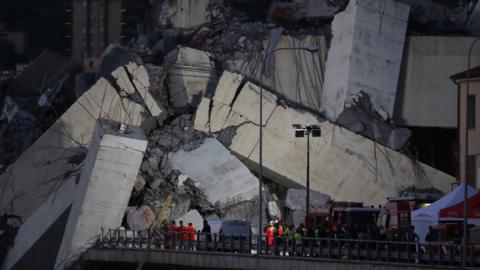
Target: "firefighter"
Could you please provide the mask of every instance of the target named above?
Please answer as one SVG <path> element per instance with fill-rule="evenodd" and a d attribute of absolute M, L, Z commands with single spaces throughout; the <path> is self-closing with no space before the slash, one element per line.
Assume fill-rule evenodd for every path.
<path fill-rule="evenodd" d="M 266 237 L 266 239 L 268 246 L 273 246 L 274 242 L 274 238 L 276 231 L 275 233 L 274 221 L 270 221 L 270 223 L 268 227 L 267 227 L 265 231 Z"/>

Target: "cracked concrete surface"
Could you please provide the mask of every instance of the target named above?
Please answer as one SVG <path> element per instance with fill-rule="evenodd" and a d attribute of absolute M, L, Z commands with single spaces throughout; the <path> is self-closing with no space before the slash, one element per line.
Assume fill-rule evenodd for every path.
<path fill-rule="evenodd" d="M 165 55 L 165 62 L 167 67 L 168 75 L 167 79 L 169 91 L 169 99 L 173 107 L 178 108 L 182 108 L 192 103 L 194 98 L 208 91 L 209 87 L 212 83 L 215 84 L 216 78 L 214 72 L 215 68 L 208 53 L 188 47 L 181 47 Z"/>
<path fill-rule="evenodd" d="M 139 125 L 153 112 L 162 114 L 163 110 L 154 103 L 152 97 L 147 93 L 148 83 L 140 88 L 140 84 L 134 85 L 136 80 L 142 80 L 146 73 L 143 67 L 137 67 L 132 64 L 125 67 L 120 66 L 113 74 L 118 74 L 116 84 L 120 89 L 116 89 L 107 79 L 101 78 L 70 107 L 49 129 L 8 168 L 4 174 L 0 175 L 0 212 L 6 212 L 19 215 L 27 218 L 50 194 L 58 189 L 69 175 L 75 174 L 76 167 L 68 162 L 68 158 L 84 153 L 91 139 L 97 118 L 104 118 L 118 121 L 129 124 Z M 131 93 L 135 91 L 143 92 L 147 102 L 141 105 L 120 95 L 121 90 Z"/>
<path fill-rule="evenodd" d="M 325 78 L 322 96 L 322 109 L 330 120 L 335 121 L 345 107 L 349 107 L 352 101 L 360 91 L 367 93 L 370 97 L 376 111 L 380 113 L 384 119 L 392 118 L 394 108 L 398 81 L 409 15 L 409 6 L 393 1 L 365 0 L 351 0 L 345 11 L 335 15 L 332 25 L 333 36 L 326 63 Z"/>
<path fill-rule="evenodd" d="M 264 121 L 263 160 L 265 176 L 288 187 L 299 187 L 304 186 L 306 157 L 306 138 L 294 138 L 291 124 L 318 124 L 322 130 L 322 137 L 310 139 L 311 163 L 311 185 L 312 189 L 330 196 L 336 201 L 357 201 L 369 204 L 379 204 L 384 202 L 386 197 L 399 195 L 402 190 L 412 186 L 420 188 L 434 187 L 444 192 L 449 190 L 454 178 L 430 167 L 415 161 L 398 152 L 378 144 L 373 141 L 337 126 L 308 112 L 277 104 L 275 96 L 264 90 L 264 108 L 263 117 Z M 231 151 L 240 157 L 251 170 L 256 170 L 258 161 L 258 128 L 259 88 L 249 81 L 241 90 L 232 106 L 215 102 L 215 96 L 211 99 L 203 98 L 196 114 L 194 128 L 204 131 L 220 133 L 224 129 L 238 125 L 230 145 L 226 145 Z M 226 88 L 218 89 L 220 96 L 226 96 L 225 91 L 236 92 L 236 87 Z M 225 123 L 219 127 L 212 129 L 216 122 Z M 211 111 L 206 110 L 212 105 Z M 226 73 L 228 77 L 235 78 Z"/>
<path fill-rule="evenodd" d="M 80 171 L 80 177 L 77 182 L 72 178 L 65 180 L 55 193 L 49 194 L 42 203 L 35 205 L 35 211 L 24 221 L 15 240 L 15 244 L 9 252 L 1 269 L 11 269 L 20 259 L 33 259 L 39 254 L 28 254 L 29 250 L 36 245 L 40 245 L 39 249 L 51 249 L 52 257 L 52 267 L 47 269 L 65 269 L 73 262 L 86 250 L 95 244 L 95 240 L 102 228 L 107 230 L 118 228 L 121 224 L 142 158 L 148 143 L 140 127 L 128 125 L 129 134 L 123 134 L 113 128 L 121 123 L 102 119 L 97 122 L 89 149 Z M 46 233 L 59 219 L 63 219 L 64 225 L 64 231 L 55 233 L 61 236 L 58 243 L 50 239 L 46 241 L 40 240 Z M 28 202 L 37 202 L 34 195 Z M 45 261 L 40 267 L 45 266 Z"/>
<path fill-rule="evenodd" d="M 223 206 L 233 202 L 237 202 L 254 199 L 258 192 L 258 179 L 234 156 L 219 142 L 213 138 L 207 138 L 199 148 L 189 152 L 181 150 L 170 155 L 169 161 L 172 167 L 187 175 L 194 181 L 207 197 L 209 201 L 213 204 L 219 203 Z"/>

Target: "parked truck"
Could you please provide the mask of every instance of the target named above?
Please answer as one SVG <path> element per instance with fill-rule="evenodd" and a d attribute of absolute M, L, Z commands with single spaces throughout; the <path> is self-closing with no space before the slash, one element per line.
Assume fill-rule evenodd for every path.
<path fill-rule="evenodd" d="M 396 200 L 392 201 L 388 201 L 383 207 L 380 211 L 377 221 L 377 226 L 379 230 L 379 238 L 384 238 L 381 240 L 401 241 L 405 241 L 405 236 L 407 232 L 411 231 L 411 208 L 409 202 L 401 200 Z"/>
<path fill-rule="evenodd" d="M 366 233 L 370 231 L 375 226 L 380 210 L 379 208 L 367 207 L 360 203 L 332 203 L 326 205 L 310 207 L 310 210 L 307 222 L 307 226 L 311 226 L 315 227 L 319 225 L 327 226 L 335 230 L 338 225 L 344 228 L 349 233 L 345 237 L 357 238 L 359 234 Z"/>

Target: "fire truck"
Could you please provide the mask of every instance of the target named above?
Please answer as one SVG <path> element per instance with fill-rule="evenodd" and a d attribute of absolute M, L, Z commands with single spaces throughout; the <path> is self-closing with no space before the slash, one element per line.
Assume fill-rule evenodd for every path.
<path fill-rule="evenodd" d="M 351 203 L 339 202 L 318 206 L 312 206 L 310 209 L 307 222 L 306 221 L 307 226 L 315 226 L 322 225 L 330 227 L 333 227 L 339 224 L 343 227 L 348 229 L 356 234 L 364 233 L 374 228 L 380 211 L 380 208 L 366 207 L 361 203 Z"/>
<path fill-rule="evenodd" d="M 378 217 L 377 224 L 381 237 L 388 240 L 399 241 L 403 241 L 407 232 L 411 231 L 411 211 L 428 206 L 433 202 L 438 199 L 438 196 L 434 196 L 427 194 L 415 194 L 399 197 L 387 197 L 388 202 L 383 206 Z"/>

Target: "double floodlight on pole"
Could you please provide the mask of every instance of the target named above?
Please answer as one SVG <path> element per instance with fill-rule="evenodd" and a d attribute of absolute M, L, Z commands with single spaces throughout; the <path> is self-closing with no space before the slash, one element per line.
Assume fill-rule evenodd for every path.
<path fill-rule="evenodd" d="M 262 187 L 263 179 L 263 130 L 262 132 L 263 124 L 263 87 L 264 86 L 260 85 L 259 98 L 259 134 L 259 162 L 258 171 L 259 185 L 258 189 L 259 195 L 259 206 L 258 227 L 259 229 L 257 239 L 257 255 L 261 255 L 262 232 L 263 230 L 262 226 L 263 200 L 263 191 Z M 282 50 L 302 50 L 307 51 L 313 53 L 320 51 L 320 48 L 304 47 L 292 47 L 290 48 L 280 48 L 274 49 L 269 51 L 265 54 L 263 71 L 263 75 L 265 75 L 265 63 L 268 57 L 270 57 L 274 52 Z"/>
<path fill-rule="evenodd" d="M 309 136 L 311 133 L 312 137 L 320 137 L 321 135 L 321 130 L 319 126 L 317 125 L 311 125 L 303 127 L 299 124 L 293 124 L 292 126 L 295 132 L 295 137 L 304 137 L 305 135 Z"/>
<path fill-rule="evenodd" d="M 292 126 L 294 130 L 295 138 L 299 138 L 307 136 L 307 161 L 306 184 L 306 202 L 305 206 L 306 216 L 305 220 L 307 224 L 309 221 L 310 193 L 310 160 L 309 141 L 310 135 L 313 137 L 321 137 L 321 130 L 319 126 L 317 125 L 312 125 L 302 126 L 299 124 L 293 124 Z"/>

